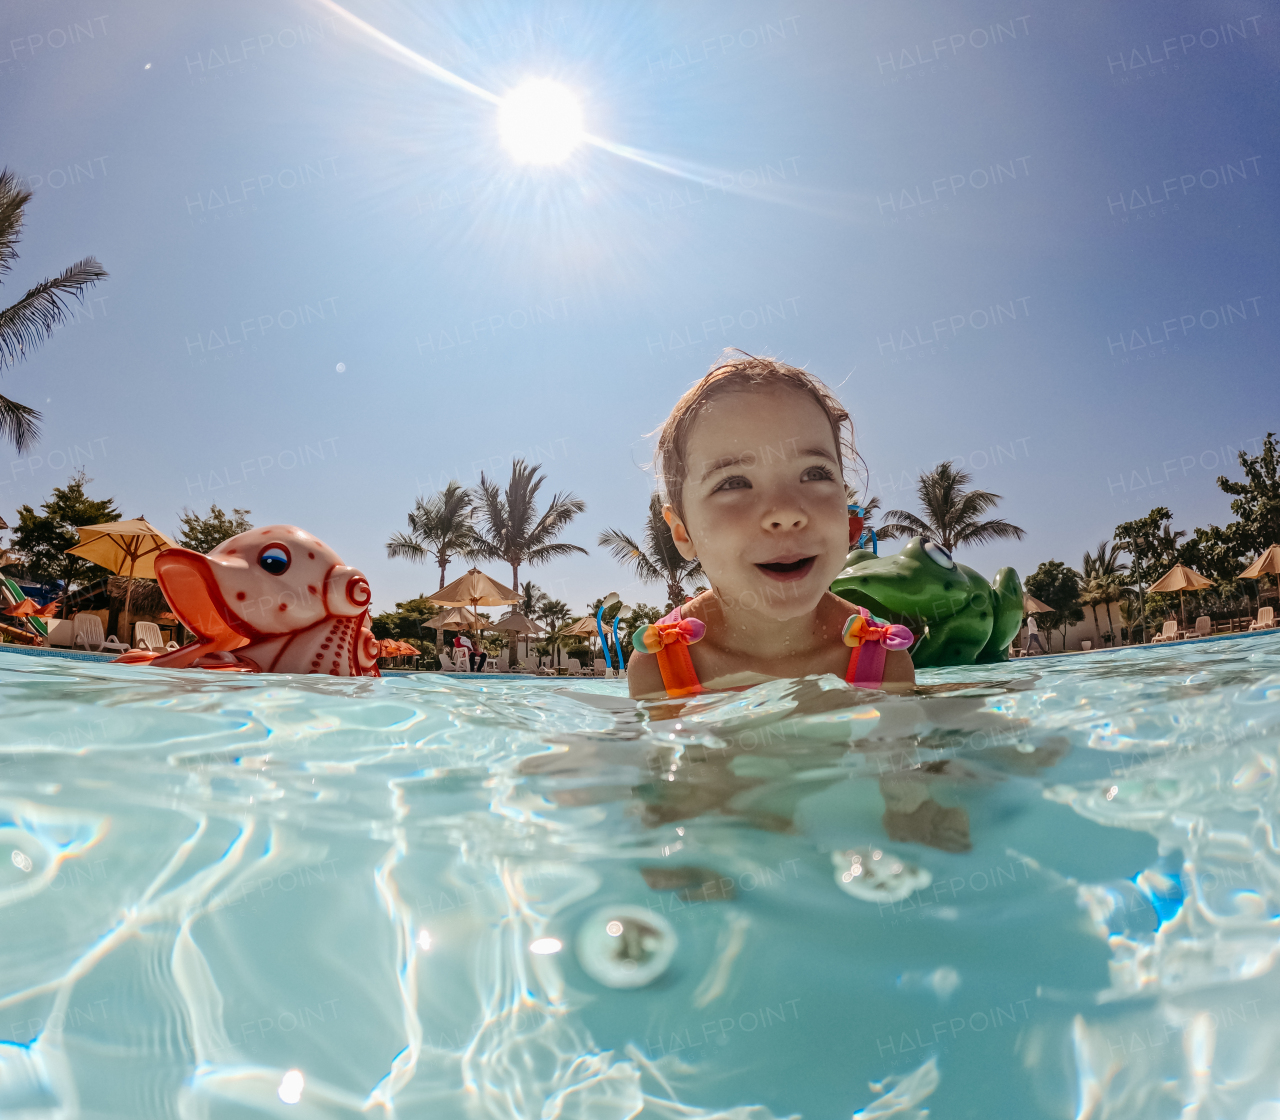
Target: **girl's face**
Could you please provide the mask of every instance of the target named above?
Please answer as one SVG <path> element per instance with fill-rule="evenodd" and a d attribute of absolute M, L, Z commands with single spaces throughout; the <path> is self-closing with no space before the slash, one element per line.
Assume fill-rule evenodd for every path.
<path fill-rule="evenodd" d="M 754 611 L 780 621 L 813 611 L 844 563 L 849 547 L 847 499 L 830 422 L 818 404 L 805 394 L 786 388 L 730 392 L 707 403 L 693 423 L 688 436 L 682 519 L 668 506 L 665 512 L 678 548 L 686 558 L 698 557 L 713 587 L 727 607 Z"/>

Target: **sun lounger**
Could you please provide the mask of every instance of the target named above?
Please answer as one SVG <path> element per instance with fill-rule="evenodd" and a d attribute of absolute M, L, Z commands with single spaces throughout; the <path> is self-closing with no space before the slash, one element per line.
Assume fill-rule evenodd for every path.
<path fill-rule="evenodd" d="M 575 658 L 567 658 L 568 668 L 567 676 L 582 676 L 582 667 L 580 662 Z"/>
<path fill-rule="evenodd" d="M 134 636 L 137 649 L 158 653 L 179 649 L 177 643 L 173 642 L 165 643 L 162 633 L 156 624 L 143 621 L 135 623 L 135 632 Z"/>
<path fill-rule="evenodd" d="M 1195 629 L 1187 632 L 1187 637 L 1202 637 L 1211 635 L 1212 631 L 1212 622 L 1209 616 L 1201 616 L 1196 619 Z"/>
<path fill-rule="evenodd" d="M 101 620 L 96 614 L 81 612 L 74 616 L 74 632 L 72 648 L 81 646 L 88 652 L 126 652 L 130 648 L 112 635 L 105 637 Z"/>
<path fill-rule="evenodd" d="M 594 658 L 594 666 L 593 675 L 597 677 L 602 677 L 606 676 L 606 661 L 602 658 Z"/>
<path fill-rule="evenodd" d="M 1253 621 L 1249 628 L 1251 630 L 1265 629 L 1275 627 L 1276 625 L 1274 608 L 1270 607 L 1261 607 L 1259 611 L 1257 619 Z"/>
<path fill-rule="evenodd" d="M 1151 639 L 1152 644 L 1160 642 L 1171 641 L 1176 640 L 1178 635 L 1178 625 L 1176 621 L 1168 621 L 1164 623 L 1161 633 Z"/>

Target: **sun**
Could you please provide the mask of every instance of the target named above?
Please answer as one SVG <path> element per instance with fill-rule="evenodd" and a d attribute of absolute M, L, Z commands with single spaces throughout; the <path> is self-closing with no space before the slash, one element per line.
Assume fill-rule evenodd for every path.
<path fill-rule="evenodd" d="M 503 98 L 498 107 L 498 124 L 501 141 L 512 157 L 520 163 L 549 165 L 562 162 L 579 146 L 585 137 L 581 104 L 564 85 L 547 79 L 533 79 L 519 86 Z"/>

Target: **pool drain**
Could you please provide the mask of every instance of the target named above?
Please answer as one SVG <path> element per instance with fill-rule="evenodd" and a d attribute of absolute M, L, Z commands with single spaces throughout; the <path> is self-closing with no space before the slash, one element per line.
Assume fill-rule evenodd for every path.
<path fill-rule="evenodd" d="M 836 868 L 835 878 L 839 887 L 853 897 L 872 902 L 897 902 L 930 885 L 932 881 L 931 873 L 883 849 L 867 847 L 832 852 L 831 859 Z"/>
<path fill-rule="evenodd" d="M 579 931 L 577 939 L 577 956 L 582 967 L 594 980 L 613 988 L 637 988 L 649 984 L 665 972 L 676 950 L 678 938 L 670 922 L 661 915 L 639 906 L 617 905 L 598 909 L 586 919 Z"/>

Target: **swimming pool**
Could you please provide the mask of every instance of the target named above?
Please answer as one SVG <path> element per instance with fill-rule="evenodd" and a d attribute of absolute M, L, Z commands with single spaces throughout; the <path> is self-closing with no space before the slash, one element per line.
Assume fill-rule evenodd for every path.
<path fill-rule="evenodd" d="M 0 1112 L 7 1116 L 236 1117 L 249 1115 L 618 1118 L 920 1117 L 1280 1117 L 1278 746 L 1280 742 L 1280 634 L 920 673 L 926 692 L 906 699 L 852 691 L 831 677 L 778 683 L 687 704 L 632 705 L 621 681 L 232 676 L 0 653 Z"/>

